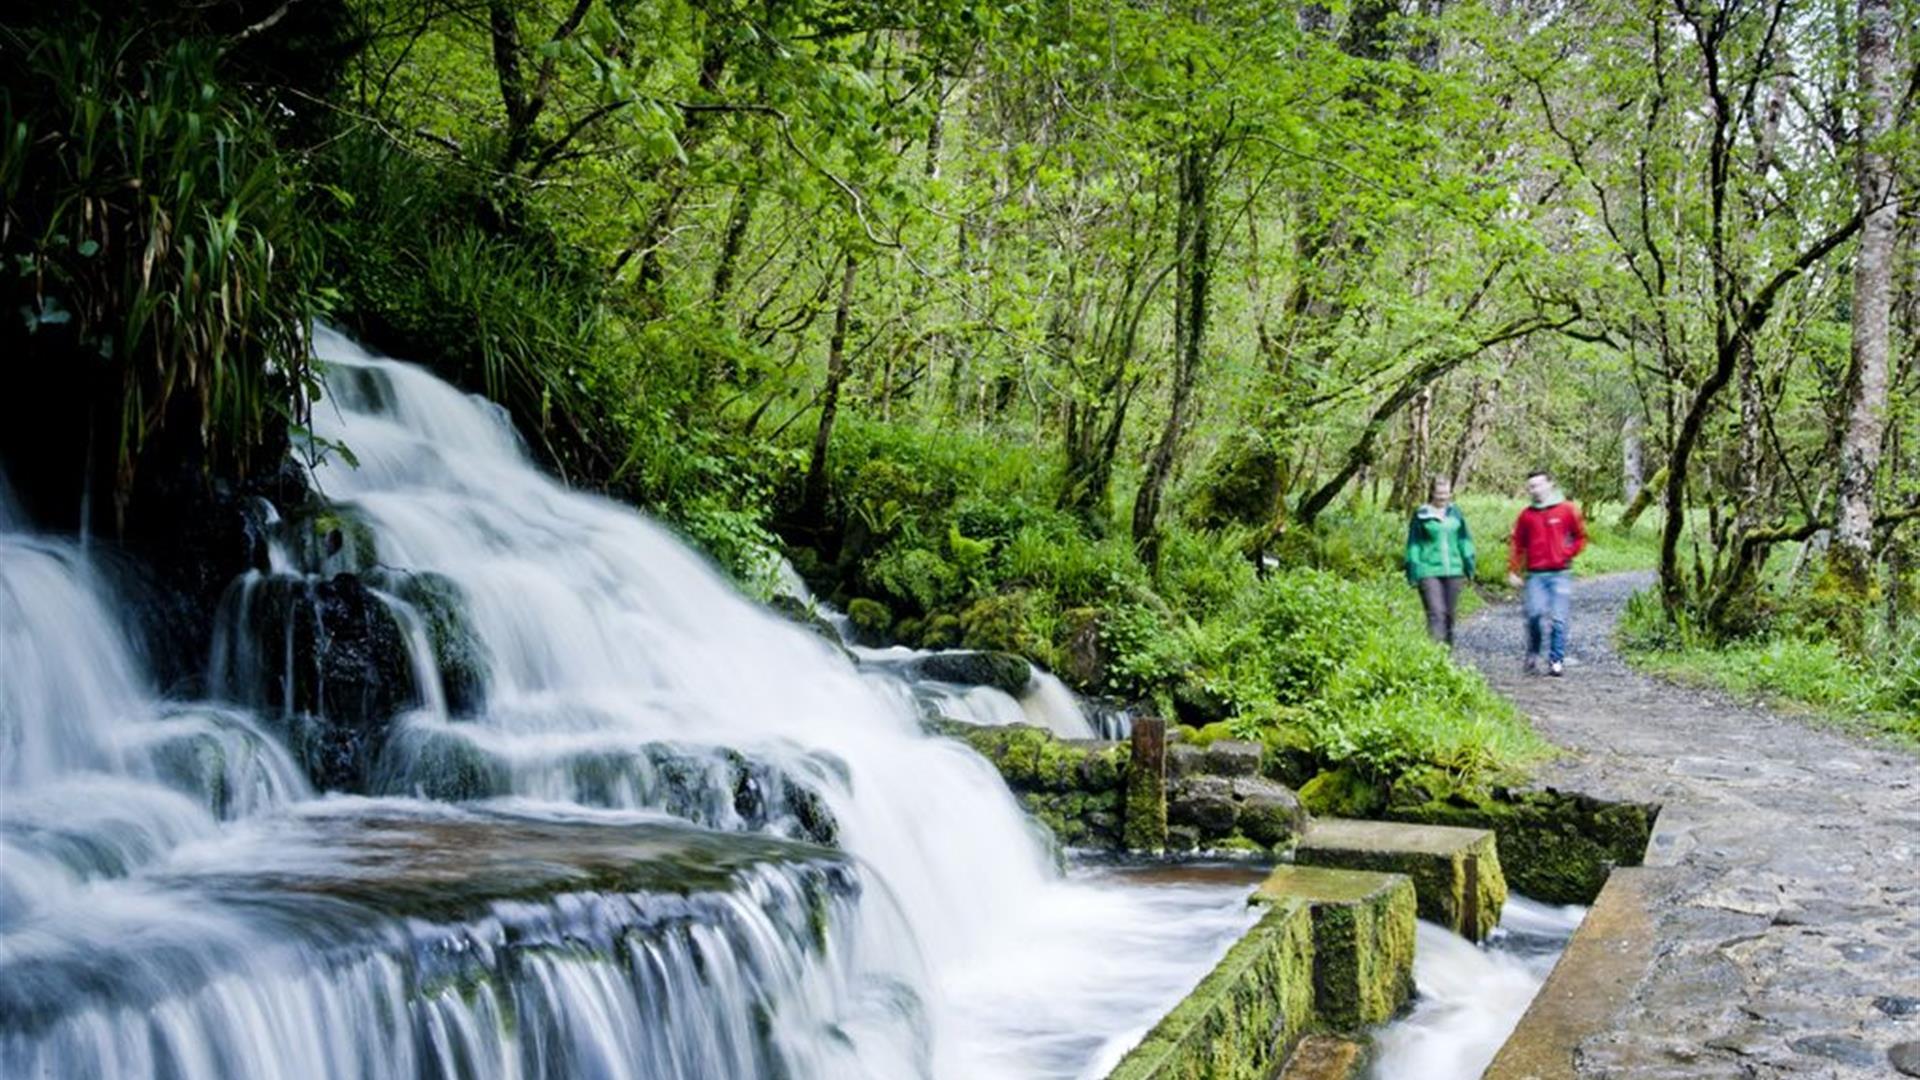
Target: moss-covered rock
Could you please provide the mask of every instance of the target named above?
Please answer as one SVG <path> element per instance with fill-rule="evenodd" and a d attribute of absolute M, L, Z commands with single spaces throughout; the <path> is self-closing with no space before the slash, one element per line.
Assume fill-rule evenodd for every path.
<path fill-rule="evenodd" d="M 864 645 L 877 646 L 887 641 L 894 622 L 892 613 L 888 607 L 880 601 L 860 596 L 850 601 L 847 607 L 847 616 L 857 642 Z"/>
<path fill-rule="evenodd" d="M 954 722 L 935 722 L 930 728 L 965 742 L 997 768 L 1024 808 L 1067 846 L 1114 850 L 1122 847 L 1129 811 L 1124 799 L 1128 770 L 1127 744 L 1061 740 L 1043 729 L 1023 724 L 986 728 Z"/>
<path fill-rule="evenodd" d="M 1385 802 L 1384 793 L 1352 767 L 1341 767 L 1315 775 L 1298 791 L 1301 801 L 1310 813 L 1317 816 L 1344 818 L 1361 818 L 1371 816 L 1380 810 Z"/>
<path fill-rule="evenodd" d="M 1298 797 L 1290 790 L 1275 782 L 1257 776 L 1238 776 L 1229 781 L 1235 805 L 1235 829 L 1238 835 L 1267 850 L 1281 849 L 1289 846 L 1306 828 L 1307 816 Z"/>
<path fill-rule="evenodd" d="M 1483 941 L 1497 925 L 1508 893 L 1493 832 L 1483 830 L 1388 822 L 1317 819 L 1296 847 L 1295 860 L 1301 865 L 1405 874 L 1414 882 L 1420 917 L 1446 927 L 1473 941 Z"/>
<path fill-rule="evenodd" d="M 915 661 L 914 669 L 922 678 L 970 686 L 990 686 L 1016 696 L 1024 692 L 1033 677 L 1031 665 L 1022 657 L 1006 653 L 977 651 L 938 652 Z"/>
<path fill-rule="evenodd" d="M 483 710 L 490 679 L 491 659 L 467 615 L 468 600 L 459 585 L 444 575 L 432 572 L 406 573 L 382 570 L 373 578 L 379 585 L 406 604 L 419 619 L 430 649 L 448 713 L 453 717 L 471 716 Z"/>
<path fill-rule="evenodd" d="M 807 629 L 834 644 L 839 644 L 839 637 L 831 624 L 810 604 L 796 597 L 782 594 L 774 596 L 768 601 L 769 608 L 790 621 Z"/>
<path fill-rule="evenodd" d="M 1084 690 L 1093 690 L 1104 686 L 1109 658 L 1101 633 L 1102 611 L 1092 607 L 1078 607 L 1061 613 L 1060 644 L 1056 652 L 1059 668 L 1058 673 L 1065 681 Z"/>
<path fill-rule="evenodd" d="M 1045 642 L 1033 627 L 1033 599 L 1025 590 L 1014 590 L 981 598 L 959 615 L 962 632 L 962 644 L 969 649 L 1018 654 L 1045 660 Z"/>

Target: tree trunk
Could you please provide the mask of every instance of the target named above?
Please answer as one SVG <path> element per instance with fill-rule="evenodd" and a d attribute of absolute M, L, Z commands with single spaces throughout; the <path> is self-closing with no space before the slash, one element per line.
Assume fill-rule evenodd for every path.
<path fill-rule="evenodd" d="M 1641 414 L 1636 411 L 1628 414 L 1622 425 L 1622 497 L 1625 504 L 1630 507 L 1638 500 L 1644 485 L 1644 448 L 1642 436 L 1643 422 Z"/>
<path fill-rule="evenodd" d="M 1431 420 L 1434 391 L 1432 386 L 1427 386 L 1415 399 L 1409 409 L 1407 438 L 1396 474 L 1390 503 L 1395 509 L 1410 512 L 1425 497 L 1429 468 Z"/>
<path fill-rule="evenodd" d="M 1453 489 L 1458 492 L 1466 487 L 1492 433 L 1494 415 L 1502 382 L 1502 375 L 1477 378 L 1472 387 L 1467 414 L 1464 419 L 1459 439 L 1456 444 L 1448 473 Z"/>
<path fill-rule="evenodd" d="M 1889 324 L 1895 231 L 1897 220 L 1892 163 L 1884 147 L 1897 107 L 1893 51 L 1893 23 L 1890 0 L 1859 0 L 1858 75 L 1861 113 L 1857 171 L 1858 197 L 1862 223 L 1853 279 L 1851 361 L 1846 385 L 1846 405 L 1840 428 L 1837 518 L 1827 566 L 1836 582 L 1855 597 L 1865 597 L 1871 586 L 1875 473 L 1878 467 L 1889 394 Z"/>
<path fill-rule="evenodd" d="M 846 340 L 858 261 L 850 252 L 846 257 L 834 322 L 828 345 L 828 366 L 822 394 L 821 412 L 813 444 L 809 467 L 804 483 L 801 516 L 809 524 L 818 524 L 824 520 L 827 481 L 826 463 L 832 430 L 837 414 L 839 392 L 846 375 Z"/>
<path fill-rule="evenodd" d="M 736 192 L 731 206 L 719 256 L 711 282 L 709 303 L 717 310 L 721 309 L 731 290 L 739 256 L 756 207 L 758 192 L 755 187 L 741 186 Z"/>
<path fill-rule="evenodd" d="M 1168 416 L 1134 502 L 1131 533 L 1136 546 L 1150 566 L 1158 562 L 1158 514 L 1187 421 L 1187 410 L 1203 352 L 1210 283 L 1210 242 L 1209 191 L 1201 147 L 1194 145 L 1183 151 L 1180 174 L 1181 245 L 1175 257 L 1181 261 L 1181 274 L 1176 293 L 1176 361 Z"/>

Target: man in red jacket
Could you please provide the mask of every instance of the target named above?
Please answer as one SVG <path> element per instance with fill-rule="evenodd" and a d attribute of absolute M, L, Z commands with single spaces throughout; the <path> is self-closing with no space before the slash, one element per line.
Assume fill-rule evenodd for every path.
<path fill-rule="evenodd" d="M 1537 675 L 1545 647 L 1546 674 L 1557 677 L 1563 675 L 1571 601 L 1571 562 L 1586 546 L 1585 526 L 1577 507 L 1565 499 L 1545 470 L 1531 472 L 1526 482 L 1531 504 L 1520 512 L 1512 531 L 1508 581 L 1515 587 L 1522 587 L 1521 573 L 1524 569 L 1524 608 L 1527 631 L 1526 672 Z"/>

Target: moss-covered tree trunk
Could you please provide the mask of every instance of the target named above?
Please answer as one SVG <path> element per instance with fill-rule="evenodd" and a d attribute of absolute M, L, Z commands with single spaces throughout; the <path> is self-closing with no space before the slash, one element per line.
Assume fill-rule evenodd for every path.
<path fill-rule="evenodd" d="M 1842 639 L 1857 640 L 1872 577 L 1875 475 L 1878 469 L 1889 394 L 1889 331 L 1894 245 L 1898 214 L 1892 164 L 1884 143 L 1891 130 L 1897 106 L 1893 50 L 1893 19 L 1889 0 L 1860 0 L 1857 47 L 1860 118 L 1856 177 L 1862 225 L 1853 278 L 1851 355 L 1840 438 L 1837 484 L 1838 516 L 1828 555 L 1829 575 L 1846 600 L 1834 608 L 1850 625 L 1842 628 Z"/>

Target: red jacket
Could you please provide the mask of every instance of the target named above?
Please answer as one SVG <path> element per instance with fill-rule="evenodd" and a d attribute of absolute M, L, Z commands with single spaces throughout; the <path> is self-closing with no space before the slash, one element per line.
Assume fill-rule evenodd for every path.
<path fill-rule="evenodd" d="M 1585 547 L 1586 535 L 1583 519 L 1574 503 L 1562 500 L 1544 507 L 1530 505 L 1521 511 L 1512 530 L 1509 569 L 1516 574 L 1523 568 L 1530 572 L 1565 570 Z"/>

